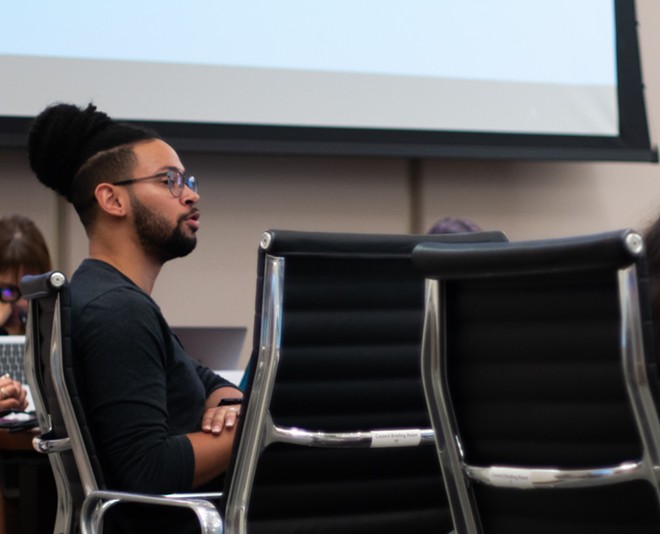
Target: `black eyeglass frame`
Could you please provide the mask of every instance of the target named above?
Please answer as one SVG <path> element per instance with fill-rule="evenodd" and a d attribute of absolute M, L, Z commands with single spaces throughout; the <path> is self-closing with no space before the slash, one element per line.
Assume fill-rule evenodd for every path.
<path fill-rule="evenodd" d="M 174 169 L 170 169 L 149 176 L 122 180 L 115 182 L 112 185 L 122 186 L 144 181 L 167 177 L 167 181 L 168 189 L 174 198 L 179 198 L 183 193 L 185 187 L 187 187 L 194 192 L 197 193 L 198 187 L 196 178 L 194 176 L 186 175 Z M 176 190 L 178 194 L 175 193 L 174 185 L 176 185 Z"/>
<path fill-rule="evenodd" d="M 17 302 L 21 297 L 21 292 L 19 286 L 9 285 L 0 286 L 0 302 L 5 303 L 11 304 Z M 12 294 L 8 299 L 6 296 L 7 294 Z"/>

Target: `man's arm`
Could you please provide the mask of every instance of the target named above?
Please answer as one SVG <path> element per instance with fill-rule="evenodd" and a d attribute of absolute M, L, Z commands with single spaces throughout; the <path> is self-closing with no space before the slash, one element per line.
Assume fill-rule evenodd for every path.
<path fill-rule="evenodd" d="M 232 450 L 236 423 L 242 405 L 233 399 L 242 399 L 243 393 L 235 387 L 222 387 L 213 391 L 207 399 L 205 412 L 202 421 L 202 432 L 187 434 L 194 450 L 194 475 L 192 487 L 196 488 L 212 480 L 226 471 Z M 222 399 L 232 400 L 230 404 L 219 406 Z"/>

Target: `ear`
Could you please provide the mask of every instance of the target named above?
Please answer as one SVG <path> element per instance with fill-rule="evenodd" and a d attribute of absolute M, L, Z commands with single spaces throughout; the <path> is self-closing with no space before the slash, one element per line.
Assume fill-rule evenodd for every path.
<path fill-rule="evenodd" d="M 100 183 L 95 189 L 94 194 L 101 210 L 115 217 L 124 217 L 126 214 L 128 203 L 123 187 L 120 189 L 108 183 Z"/>

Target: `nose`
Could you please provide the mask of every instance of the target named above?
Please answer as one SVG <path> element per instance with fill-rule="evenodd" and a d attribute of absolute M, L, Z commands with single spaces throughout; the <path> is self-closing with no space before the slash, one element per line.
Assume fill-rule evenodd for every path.
<path fill-rule="evenodd" d="M 199 194 L 191 189 L 186 185 L 183 189 L 181 195 L 178 199 L 185 205 L 193 205 L 199 202 L 200 198 Z"/>

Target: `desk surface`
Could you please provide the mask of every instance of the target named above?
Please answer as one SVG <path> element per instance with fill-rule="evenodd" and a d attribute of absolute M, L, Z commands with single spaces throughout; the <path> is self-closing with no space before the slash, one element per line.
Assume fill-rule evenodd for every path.
<path fill-rule="evenodd" d="M 38 429 L 23 430 L 11 432 L 7 429 L 0 428 L 0 450 L 34 450 L 32 446 L 32 439 L 38 433 Z"/>
<path fill-rule="evenodd" d="M 57 490 L 47 455 L 39 453 L 32 448 L 32 439 L 38 432 L 38 428 L 11 432 L 5 428 L 0 428 L 0 455 L 6 467 L 13 471 L 13 475 L 5 480 L 0 488 L 0 534 L 52 534 L 57 510 Z"/>

